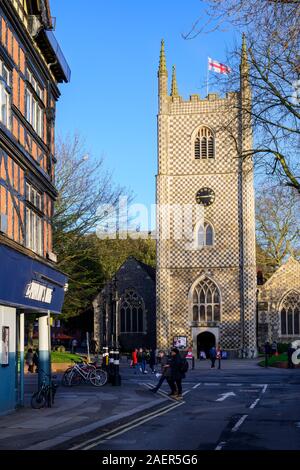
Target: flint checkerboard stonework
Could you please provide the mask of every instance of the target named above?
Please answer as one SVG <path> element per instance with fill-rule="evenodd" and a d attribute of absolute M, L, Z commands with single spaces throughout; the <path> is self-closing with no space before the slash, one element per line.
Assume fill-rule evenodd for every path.
<path fill-rule="evenodd" d="M 158 212 L 157 219 L 158 230 L 157 253 L 157 344 L 159 348 L 171 347 L 174 336 L 188 336 L 188 345 L 192 345 L 196 355 L 198 334 L 207 330 L 212 332 L 223 348 L 237 354 L 241 349 L 256 352 L 256 276 L 254 196 L 252 163 L 239 157 L 241 151 L 252 147 L 252 132 L 244 126 L 245 117 L 236 110 L 240 101 L 251 96 L 248 87 L 244 85 L 240 93 L 230 93 L 223 99 L 211 93 L 206 100 L 194 95 L 186 102 L 177 94 L 169 96 L 167 88 L 167 74 L 165 58 L 162 49 L 159 74 L 158 157 L 157 193 Z M 214 204 L 204 208 L 204 217 L 213 227 L 215 235 L 214 245 L 200 248 L 191 248 L 191 241 L 185 236 L 181 239 L 173 239 L 174 220 L 166 215 L 162 206 L 195 204 L 196 191 L 204 187 L 211 188 L 215 194 Z M 196 283 L 205 277 L 209 278 L 218 286 L 221 297 L 221 321 L 195 324 L 192 317 L 192 290 Z M 194 137 L 201 126 L 207 126 L 215 135 L 215 159 L 194 159 Z M 192 223 L 194 228 L 199 221 L 194 213 Z M 167 232 L 172 235 L 168 238 L 164 237 Z M 233 123 L 228 130 L 229 120 Z"/>

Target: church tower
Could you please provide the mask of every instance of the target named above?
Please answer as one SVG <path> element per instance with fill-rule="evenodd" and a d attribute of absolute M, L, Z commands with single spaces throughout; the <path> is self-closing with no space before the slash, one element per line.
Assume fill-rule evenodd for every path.
<path fill-rule="evenodd" d="M 253 168 L 250 158 L 240 158 L 252 148 L 252 136 L 249 112 L 251 105 L 251 92 L 249 84 L 246 40 L 243 36 L 240 70 L 240 92 L 228 94 L 223 98 L 212 92 L 203 100 L 197 95 L 191 95 L 189 100 L 184 100 L 179 94 L 175 67 L 173 67 L 171 94 L 168 93 L 168 75 L 164 44 L 162 40 L 158 76 L 159 105 L 158 122 L 157 231 L 157 344 L 160 349 L 169 348 L 178 338 L 182 345 L 193 346 L 194 354 L 209 350 L 211 346 L 218 343 L 234 357 L 242 350 L 248 353 L 256 351 L 256 279 Z"/>

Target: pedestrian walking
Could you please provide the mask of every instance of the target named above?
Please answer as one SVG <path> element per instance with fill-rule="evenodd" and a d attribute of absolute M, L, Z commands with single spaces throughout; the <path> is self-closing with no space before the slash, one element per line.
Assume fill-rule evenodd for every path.
<path fill-rule="evenodd" d="M 271 347 L 269 341 L 267 341 L 264 346 L 265 358 L 265 366 L 267 369 L 268 365 L 268 360 L 270 356 L 271 352 Z"/>
<path fill-rule="evenodd" d="M 39 351 L 40 350 L 36 349 L 33 355 L 32 362 L 33 360 L 33 369 L 35 366 L 35 373 L 38 373 L 39 369 Z"/>
<path fill-rule="evenodd" d="M 275 341 L 273 341 L 271 347 L 271 352 L 272 356 L 275 355 L 276 355 L 277 351 L 277 342 Z"/>
<path fill-rule="evenodd" d="M 189 368 L 193 370 L 194 370 L 195 361 L 193 353 L 192 347 L 189 347 L 186 355 L 186 359 L 188 360 L 189 364 Z"/>
<path fill-rule="evenodd" d="M 156 358 L 155 354 L 155 350 L 151 348 L 150 351 L 149 364 L 150 370 L 151 368 L 151 373 L 154 374 L 155 372 Z"/>
<path fill-rule="evenodd" d="M 209 351 L 209 355 L 211 362 L 211 368 L 215 368 L 216 354 L 216 348 L 214 345 Z"/>
<path fill-rule="evenodd" d="M 288 368 L 290 369 L 294 369 L 295 366 L 292 360 L 293 353 L 295 352 L 295 348 L 293 348 L 292 344 L 290 344 L 287 352 L 288 360 Z"/>
<path fill-rule="evenodd" d="M 34 372 L 34 368 L 33 357 L 34 356 L 33 349 L 31 348 L 29 348 L 27 352 L 25 357 L 25 361 L 28 366 L 28 372 L 32 373 Z"/>
<path fill-rule="evenodd" d="M 75 337 L 72 341 L 71 346 L 71 350 L 72 354 L 76 354 L 76 350 L 78 345 L 78 343 Z"/>
<path fill-rule="evenodd" d="M 147 373 L 146 368 L 146 352 L 142 349 L 144 348 L 140 348 L 138 352 L 138 364 L 140 371 L 144 374 L 146 374 Z"/>
<path fill-rule="evenodd" d="M 218 369 L 221 369 L 222 352 L 222 349 L 220 344 L 218 344 L 216 352 L 216 358 L 218 361 Z"/>
<path fill-rule="evenodd" d="M 171 389 L 170 397 L 176 399 L 182 399 L 182 379 L 185 378 L 185 373 L 188 367 L 188 364 L 186 360 L 181 358 L 178 348 L 172 348 L 171 353 L 170 369 L 171 369 L 170 375 L 167 379 L 169 385 Z"/>
<path fill-rule="evenodd" d="M 139 349 L 135 348 L 132 353 L 132 358 L 131 365 L 134 370 L 134 374 L 138 373 L 137 372 L 138 362 L 138 350 Z"/>
<path fill-rule="evenodd" d="M 96 354 L 97 348 L 97 342 L 93 337 L 90 342 L 90 348 L 91 354 L 94 354 L 92 355 Z"/>
<path fill-rule="evenodd" d="M 207 359 L 205 351 L 201 350 L 199 354 L 199 359 L 201 360 L 205 360 Z"/>
<path fill-rule="evenodd" d="M 152 392 L 155 393 L 159 390 L 162 385 L 164 381 L 171 377 L 171 370 L 168 357 L 165 353 L 164 351 L 159 351 L 159 355 L 161 368 L 161 374 L 159 380 L 157 384 L 154 388 L 151 389 Z"/>

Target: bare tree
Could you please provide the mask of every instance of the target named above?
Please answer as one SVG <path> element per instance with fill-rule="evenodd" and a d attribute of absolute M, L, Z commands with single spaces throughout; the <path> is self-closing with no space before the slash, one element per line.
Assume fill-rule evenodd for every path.
<path fill-rule="evenodd" d="M 64 138 L 60 137 L 56 144 L 56 186 L 58 193 L 53 220 L 53 242 L 54 250 L 58 256 L 58 267 L 68 275 L 69 281 L 69 290 L 65 298 L 64 311 L 65 316 L 72 316 L 77 314 L 87 307 L 103 281 L 104 276 L 97 250 L 97 240 L 94 234 L 98 225 L 106 215 L 101 207 L 108 205 L 114 207 L 118 205 L 119 197 L 127 195 L 130 201 L 132 197 L 127 190 L 115 184 L 112 178 L 112 174 L 106 170 L 103 158 L 96 159 L 87 153 L 84 141 L 78 133 Z"/>
<path fill-rule="evenodd" d="M 268 185 L 265 184 L 257 193 L 256 202 L 256 219 L 257 241 L 260 248 L 257 253 L 257 264 L 262 267 L 265 273 L 271 273 L 286 261 L 287 257 L 291 255 L 296 257 L 300 257 L 300 202 L 298 197 L 292 189 L 280 186 Z"/>
<path fill-rule="evenodd" d="M 83 235 L 95 229 L 100 220 L 103 215 L 98 209 L 105 204 L 117 205 L 120 196 L 129 193 L 125 189 L 113 183 L 111 173 L 105 170 L 103 157 L 95 159 L 85 149 L 84 141 L 78 133 L 65 138 L 59 137 L 56 146 L 56 156 L 57 160 L 56 171 L 56 180 L 55 182 L 58 193 L 53 221 L 55 229 L 76 235 Z"/>
<path fill-rule="evenodd" d="M 276 176 L 285 184 L 292 187 L 300 194 L 300 166 L 299 161 L 300 125 L 300 102 L 299 98 L 300 90 L 299 36 L 300 8 L 300 2 L 280 2 L 265 0 L 206 0 L 208 20 L 204 25 L 200 19 L 196 21 L 189 33 L 185 35 L 185 39 L 191 39 L 199 34 L 234 25 L 237 29 L 242 29 L 247 32 L 249 72 L 248 77 L 252 91 L 251 106 L 240 101 L 234 103 L 237 112 L 242 111 L 249 114 L 249 123 L 254 127 L 254 147 L 240 155 L 245 158 L 254 156 L 257 163 L 264 163 L 268 174 Z M 223 87 L 228 91 L 229 86 L 233 91 L 239 91 L 239 63 L 245 51 L 236 46 L 228 58 L 232 70 L 229 79 Z M 228 132 L 236 126 L 236 122 L 230 121 L 228 125 Z"/>

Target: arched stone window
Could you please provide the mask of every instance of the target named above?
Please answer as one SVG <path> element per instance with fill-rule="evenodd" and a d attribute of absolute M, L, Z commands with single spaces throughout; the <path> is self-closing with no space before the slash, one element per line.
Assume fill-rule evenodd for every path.
<path fill-rule="evenodd" d="M 197 133 L 195 138 L 194 145 L 194 153 L 195 159 L 211 159 L 215 158 L 215 140 L 214 136 L 212 132 L 209 128 L 205 127 L 201 127 Z"/>
<path fill-rule="evenodd" d="M 137 293 L 134 289 L 130 289 L 125 292 L 121 299 L 120 310 L 120 333 L 146 333 L 145 316 L 145 309 L 143 300 Z"/>
<path fill-rule="evenodd" d="M 209 222 L 205 221 L 204 224 L 200 224 L 196 226 L 196 247 L 199 248 L 207 246 L 213 246 L 214 244 L 214 231 L 212 226 Z"/>
<path fill-rule="evenodd" d="M 220 322 L 221 318 L 220 313 L 221 304 L 220 297 L 220 293 L 218 288 L 216 284 L 211 280 L 207 278 L 203 278 L 195 287 L 193 293 L 193 322 Z"/>
<path fill-rule="evenodd" d="M 295 291 L 292 291 L 285 296 L 281 304 L 280 316 L 281 324 L 281 335 L 296 336 L 300 335 L 300 328 L 299 324 L 300 320 L 300 294 Z"/>

